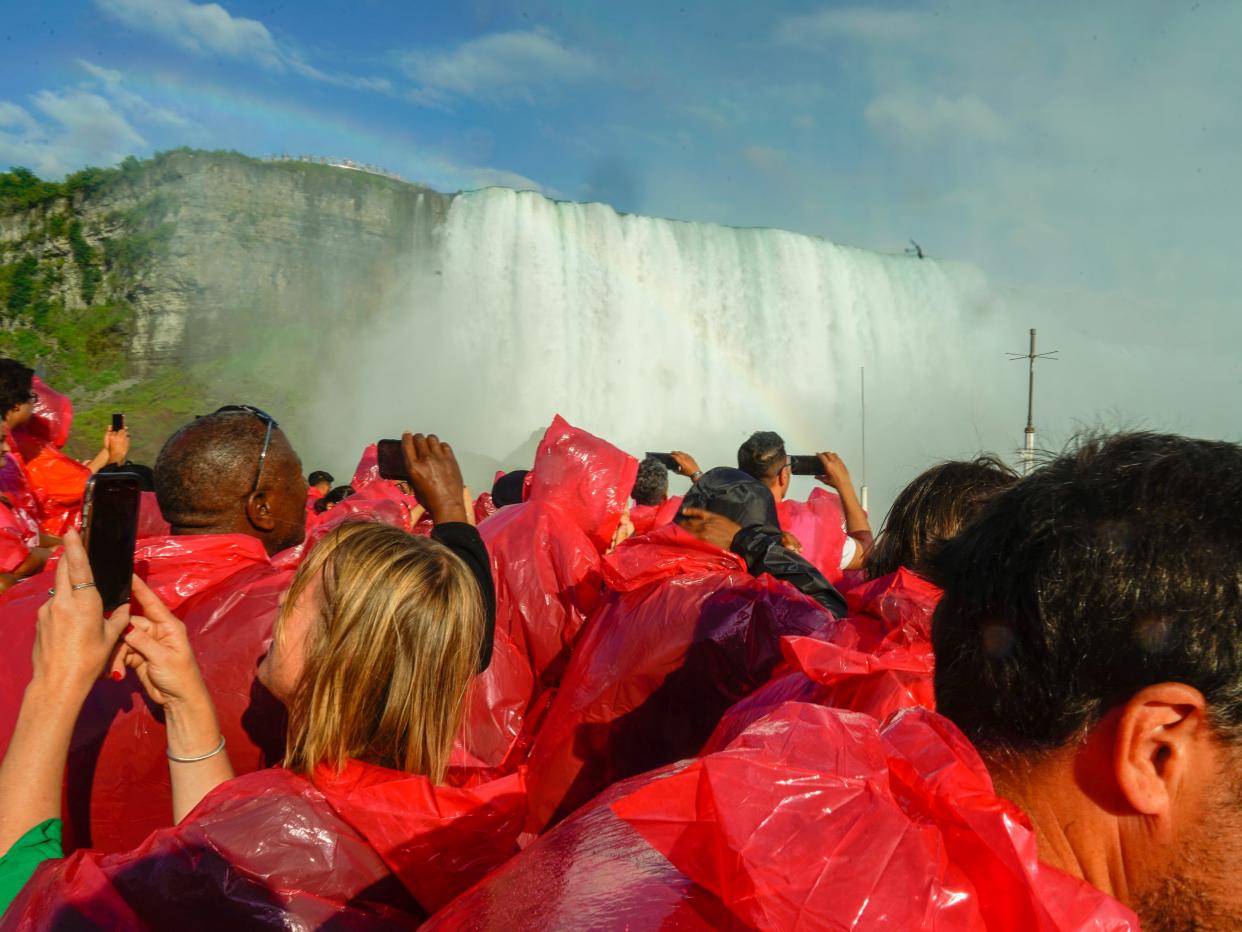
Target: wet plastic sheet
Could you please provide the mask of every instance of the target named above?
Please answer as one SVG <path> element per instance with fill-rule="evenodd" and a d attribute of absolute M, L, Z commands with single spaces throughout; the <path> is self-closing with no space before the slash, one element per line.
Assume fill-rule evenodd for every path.
<path fill-rule="evenodd" d="M 176 929 L 268 928 L 292 930 L 410 927 L 516 852 L 516 841 L 525 812 L 520 774 L 470 790 L 432 786 L 427 779 L 352 761 L 338 777 L 321 769 L 314 784 L 283 769 L 266 770 L 227 782 L 212 793 L 179 825 L 154 834 L 135 850 L 110 856 L 87 851 L 42 866 L 5 915 L 2 928 L 24 930 L 72 927 Z"/>
<path fill-rule="evenodd" d="M 703 542 L 676 525 L 668 525 L 645 537 L 628 540 L 608 558 L 606 568 L 611 594 L 578 643 L 560 689 L 535 740 L 530 759 L 532 823 L 540 827 L 567 814 L 615 781 L 696 753 L 728 707 L 767 680 L 780 657 L 781 636 L 814 632 L 832 621 L 832 616 L 814 601 L 769 576 L 751 577 L 740 558 Z"/>
<path fill-rule="evenodd" d="M 381 477 L 379 472 L 377 444 L 370 444 L 364 449 L 350 484 L 355 491 L 355 495 L 351 496 L 333 508 L 333 512 L 345 504 L 357 499 L 352 507 L 365 509 L 364 502 L 379 500 L 388 500 L 401 504 L 406 512 L 405 529 L 410 530 L 414 527 L 410 517 L 419 504 L 416 498 L 401 491 L 393 481 Z M 428 528 L 424 533 L 430 533 Z"/>
<path fill-rule="evenodd" d="M 15 500 L 15 504 L 37 517 L 43 532 L 55 536 L 61 536 L 70 528 L 80 524 L 82 498 L 90 472 L 85 466 L 61 453 L 60 449 L 67 442 L 72 424 L 72 404 L 69 398 L 53 389 L 36 376 L 32 383 L 36 397 L 31 418 L 13 431 L 13 438 L 24 454 L 24 480 L 36 504 Z"/>
<path fill-rule="evenodd" d="M 52 388 L 35 375 L 32 387 L 36 396 L 31 417 L 27 422 L 15 431 L 17 437 L 60 448 L 67 442 L 72 425 L 73 409 L 71 400 L 65 395 Z"/>
<path fill-rule="evenodd" d="M 716 895 L 741 922 L 763 929 L 853 929 L 1138 930 L 1137 920 L 1127 908 L 1100 891 L 1038 862 L 1034 834 L 1023 812 L 994 794 L 988 773 L 971 746 L 950 722 L 924 709 L 906 710 L 883 726 L 866 715 L 789 702 L 747 730 L 727 748 L 613 800 L 610 808 L 687 877 Z"/>
<path fill-rule="evenodd" d="M 515 929 L 549 932 L 571 929 L 683 930 L 687 932 L 746 929 L 713 895 L 690 880 L 612 811 L 610 802 L 655 779 L 660 775 L 643 775 L 616 785 L 543 836 L 430 919 L 423 929 L 438 932 L 469 930 L 476 932 L 511 932 Z"/>
<path fill-rule="evenodd" d="M 659 505 L 653 506 L 634 505 L 630 509 L 630 519 L 634 529 L 634 536 L 640 536 L 662 527 L 672 522 L 681 506 L 683 500 L 681 496 L 670 498 Z"/>
<path fill-rule="evenodd" d="M 11 573 L 21 565 L 29 555 L 30 549 L 28 538 L 30 529 L 20 514 L 0 501 L 0 572 Z"/>
<path fill-rule="evenodd" d="M 556 686 L 582 623 L 598 604 L 602 589 L 602 554 L 608 550 L 624 509 L 637 471 L 637 461 L 612 445 L 568 424 L 558 416 L 545 434 L 537 453 L 527 502 L 503 508 L 478 527 L 490 554 L 497 597 L 497 625 L 526 656 L 539 685 Z"/>
<path fill-rule="evenodd" d="M 455 745 L 450 765 L 461 770 L 512 769 L 515 745 L 522 731 L 524 719 L 534 687 L 533 677 L 525 656 L 501 629 L 495 630 L 492 659 L 487 669 L 476 677 L 470 688 L 462 730 Z"/>
<path fill-rule="evenodd" d="M 169 536 L 171 528 L 168 522 L 164 519 L 154 492 L 144 491 L 140 493 L 140 504 L 137 534 L 138 539 Z"/>
<path fill-rule="evenodd" d="M 83 500 L 86 484 L 91 475 L 90 470 L 84 465 L 62 453 L 58 448 L 49 444 L 42 446 L 37 455 L 26 461 L 26 473 L 33 493 L 39 505 L 40 525 L 43 532 L 60 538 L 71 528 L 80 527 Z"/>
<path fill-rule="evenodd" d="M 277 759 L 282 750 L 283 708 L 255 682 L 256 664 L 265 651 L 280 596 L 293 573 L 272 568 L 260 542 L 242 535 L 201 535 L 147 539 L 138 544 L 135 569 L 186 624 L 203 675 L 214 700 L 236 772 L 244 773 Z M 165 732 L 156 707 L 149 706 L 133 673 L 120 682 L 101 680 L 87 697 L 71 742 L 66 787 L 66 842 L 69 847 L 89 845 L 111 851 L 131 849 L 151 831 L 171 822 L 171 797 L 168 783 Z M 0 745 L 7 746 L 30 674 L 36 615 L 52 583 L 54 568 L 11 589 L 0 603 L 0 627 L 8 647 L 0 664 Z"/>
<path fill-rule="evenodd" d="M 787 499 L 777 504 L 781 529 L 797 538 L 802 547 L 801 553 L 835 585 L 842 580 L 841 557 L 847 536 L 844 526 L 844 517 L 838 496 L 821 488 L 815 488 L 805 503 Z"/>
<path fill-rule="evenodd" d="M 933 681 L 934 661 L 930 638 L 931 619 L 941 594 L 933 584 L 902 568 L 895 573 L 867 583 L 847 593 L 850 615 L 811 637 L 790 637 L 782 641 L 782 651 L 787 663 L 768 682 L 727 710 L 702 752 L 719 751 L 747 727 L 786 701 L 796 700 L 865 713 L 882 720 L 898 710 L 915 706 L 935 707 Z"/>

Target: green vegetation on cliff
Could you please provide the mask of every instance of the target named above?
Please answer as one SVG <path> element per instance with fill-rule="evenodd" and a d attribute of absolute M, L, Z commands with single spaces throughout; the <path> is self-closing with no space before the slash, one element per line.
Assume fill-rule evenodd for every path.
<path fill-rule="evenodd" d="M 410 268 L 428 246 L 451 198 L 393 178 L 319 163 L 258 160 L 236 153 L 177 149 L 143 160 L 128 158 L 114 168 L 86 169 L 57 182 L 41 179 L 25 168 L 0 173 L 0 353 L 20 358 L 75 401 L 75 425 L 68 452 L 81 457 L 93 453 L 111 411 L 129 413 L 135 459 L 150 461 L 170 429 L 222 403 L 249 402 L 274 411 L 295 434 L 316 431 L 307 399 L 318 397 L 323 362 L 345 352 L 358 328 L 395 307 L 408 306 Z"/>

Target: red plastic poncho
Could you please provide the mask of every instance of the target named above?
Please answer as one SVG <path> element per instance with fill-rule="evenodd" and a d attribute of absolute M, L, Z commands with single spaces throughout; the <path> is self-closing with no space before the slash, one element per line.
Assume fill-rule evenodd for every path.
<path fill-rule="evenodd" d="M 525 748 L 517 748 L 531 694 L 534 690 L 534 680 L 525 656 L 501 629 L 494 631 L 493 652 L 488 668 L 476 677 L 471 686 L 461 732 L 456 742 L 451 762 L 457 782 L 477 778 L 478 772 L 497 772 L 512 771 L 523 756 Z"/>
<path fill-rule="evenodd" d="M 43 445 L 35 457 L 25 461 L 26 472 L 41 515 L 40 527 L 43 532 L 61 538 L 70 528 L 79 528 L 86 485 L 91 475 L 89 468 L 50 445 Z"/>
<path fill-rule="evenodd" d="M 682 503 L 683 497 L 678 496 L 668 499 L 659 505 L 653 506 L 635 505 L 630 508 L 630 521 L 634 528 L 634 536 L 641 536 L 666 525 L 673 521 Z"/>
<path fill-rule="evenodd" d="M 490 492 L 483 492 L 474 500 L 473 507 L 474 518 L 476 525 L 480 524 L 489 517 L 498 511 Z"/>
<path fill-rule="evenodd" d="M 805 503 L 787 499 L 777 503 L 781 529 L 797 538 L 802 547 L 801 553 L 835 586 L 842 578 L 841 560 L 847 536 L 844 526 L 844 517 L 838 496 L 822 488 L 815 488 Z"/>
<path fill-rule="evenodd" d="M 33 527 L 23 512 L 16 511 L 4 502 L 0 500 L 0 573 L 13 573 L 28 557 L 32 547 L 37 546 L 39 537 L 37 525 Z"/>
<path fill-rule="evenodd" d="M 3 929 L 28 930 L 73 927 L 142 929 L 229 928 L 318 929 L 409 928 L 513 854 L 525 811 L 520 775 L 468 790 L 433 786 L 427 779 L 354 761 L 339 776 L 321 768 L 314 783 L 283 769 L 264 770 L 226 782 L 208 795 L 180 825 L 154 833 L 134 850 L 112 855 L 81 851 L 66 859 L 43 864 L 4 916 Z"/>
<path fill-rule="evenodd" d="M 69 398 L 49 387 L 36 376 L 32 383 L 36 397 L 31 418 L 12 432 L 13 441 L 22 451 L 26 483 L 37 504 L 37 515 L 43 532 L 58 537 L 79 524 L 86 483 L 91 474 L 87 467 L 59 451 L 67 441 L 72 423 L 72 404 Z"/>
<path fill-rule="evenodd" d="M 203 675 L 212 695 L 235 770 L 242 774 L 272 762 L 283 750 L 283 708 L 255 682 L 255 667 L 265 650 L 280 598 L 293 572 L 273 569 L 260 542 L 247 536 L 230 534 L 153 538 L 138 542 L 134 569 L 185 623 Z M 71 742 L 66 787 L 66 848 L 90 845 L 106 851 L 128 850 L 171 821 L 171 797 L 167 771 L 165 731 L 132 672 L 122 681 L 101 680 L 87 697 Z M 0 666 L 0 745 L 7 746 L 31 671 L 31 656 L 37 612 L 53 582 L 54 566 L 7 592 L 0 609 L 0 621 L 8 649 Z"/>
<path fill-rule="evenodd" d="M 411 515 L 420 505 L 414 496 L 403 493 L 393 481 L 381 477 L 379 472 L 377 444 L 370 444 L 363 451 L 351 482 L 356 493 L 333 508 L 333 512 L 347 502 L 357 498 L 354 507 L 364 510 L 371 507 L 363 503 L 379 500 L 387 500 L 400 504 L 405 511 L 404 529 L 425 536 L 429 535 L 432 526 L 429 516 L 424 515 L 416 527 Z"/>
<path fill-rule="evenodd" d="M 140 495 L 140 503 L 137 533 L 137 539 L 170 536 L 171 528 L 168 522 L 164 519 L 155 492 L 143 491 Z"/>
<path fill-rule="evenodd" d="M 1138 930 L 1137 918 L 1117 900 L 1038 861 L 1034 833 L 1024 812 L 995 795 L 989 775 L 972 746 L 949 721 L 925 709 L 906 710 L 882 725 L 867 715 L 789 702 L 739 736 L 728 748 L 645 784 L 612 803 L 611 809 L 689 878 L 714 893 L 738 919 L 756 928 L 1057 930 Z"/>
<path fill-rule="evenodd" d="M 919 706 L 934 709 L 934 661 L 930 637 L 931 621 L 942 592 L 928 581 L 903 568 L 848 592 L 849 617 L 836 621 L 813 637 L 785 637 L 781 647 L 789 667 L 728 710 L 704 747 L 703 754 L 722 749 L 744 729 L 785 702 L 793 700 L 861 712 L 880 720 L 901 709 Z"/>
<path fill-rule="evenodd" d="M 674 524 L 622 544 L 607 560 L 606 571 L 611 594 L 578 643 L 560 689 L 535 740 L 530 757 L 531 817 L 539 827 L 566 815 L 617 780 L 696 753 L 728 707 L 767 680 L 780 657 L 779 645 L 782 635 L 808 634 L 831 622 L 833 617 L 814 601 L 768 575 L 752 578 L 740 557 L 705 543 Z"/>
<path fill-rule="evenodd" d="M 675 767 L 618 783 L 526 848 L 430 919 L 423 932 L 511 932 L 516 928 L 533 932 L 559 932 L 566 929 L 656 929 L 700 932 L 747 929 L 711 893 L 695 884 L 645 841 L 640 834 L 613 813 L 610 803 Z"/>
<path fill-rule="evenodd" d="M 531 474 L 528 500 L 502 509 L 478 527 L 491 556 L 497 599 L 497 624 L 526 655 L 537 680 L 544 686 L 556 685 L 582 624 L 599 602 L 602 589 L 602 556 L 608 549 L 625 510 L 637 471 L 637 460 L 608 443 L 556 417 L 541 441 Z"/>
<path fill-rule="evenodd" d="M 18 521 L 24 525 L 33 529 L 34 536 L 32 546 L 36 545 L 40 531 L 41 514 L 38 502 L 31 487 L 25 469 L 25 464 L 19 452 L 13 450 L 0 457 L 0 494 L 6 498 Z"/>

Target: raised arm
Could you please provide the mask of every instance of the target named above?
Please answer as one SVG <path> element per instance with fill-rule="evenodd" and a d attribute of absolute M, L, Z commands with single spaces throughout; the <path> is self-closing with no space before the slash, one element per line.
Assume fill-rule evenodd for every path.
<path fill-rule="evenodd" d="M 837 491 L 844 515 L 847 535 L 857 543 L 853 559 L 843 569 L 857 569 L 862 567 L 867 553 L 872 549 L 874 541 L 868 518 L 859 501 L 846 465 L 836 453 L 820 452 L 818 456 L 825 473 L 819 477 L 820 481 Z"/>
<path fill-rule="evenodd" d="M 69 744 L 79 712 L 92 687 L 104 671 L 130 616 L 126 605 L 105 620 L 99 594 L 95 588 L 87 556 L 77 532 L 69 531 L 65 538 L 65 554 L 56 567 L 54 594 L 39 610 L 32 662 L 33 675 L 24 695 L 15 729 L 0 769 L 0 852 L 6 852 L 29 830 L 49 820 L 60 819 L 65 765 Z"/>
<path fill-rule="evenodd" d="M 213 789 L 234 776 L 213 705 L 187 637 L 186 629 L 141 579 L 133 577 L 133 590 L 145 617 L 134 617 L 124 636 L 125 647 L 124 664 L 134 670 L 151 700 L 164 708 L 174 821 L 179 822 Z"/>

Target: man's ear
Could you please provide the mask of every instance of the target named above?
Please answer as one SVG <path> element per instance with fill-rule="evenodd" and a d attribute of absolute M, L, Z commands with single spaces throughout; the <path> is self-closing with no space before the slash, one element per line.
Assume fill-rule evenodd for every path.
<path fill-rule="evenodd" d="M 1206 713 L 1206 700 L 1196 688 L 1180 683 L 1160 683 L 1141 689 L 1123 707 L 1117 723 L 1114 764 L 1118 788 L 1132 808 L 1143 815 L 1159 816 L 1168 814 L 1187 780 L 1203 772 L 1202 754 L 1211 748 L 1211 730 Z"/>
<path fill-rule="evenodd" d="M 247 518 L 251 525 L 262 532 L 270 532 L 275 528 L 276 522 L 269 496 L 266 491 L 261 490 L 250 493 L 246 502 L 246 510 Z"/>

